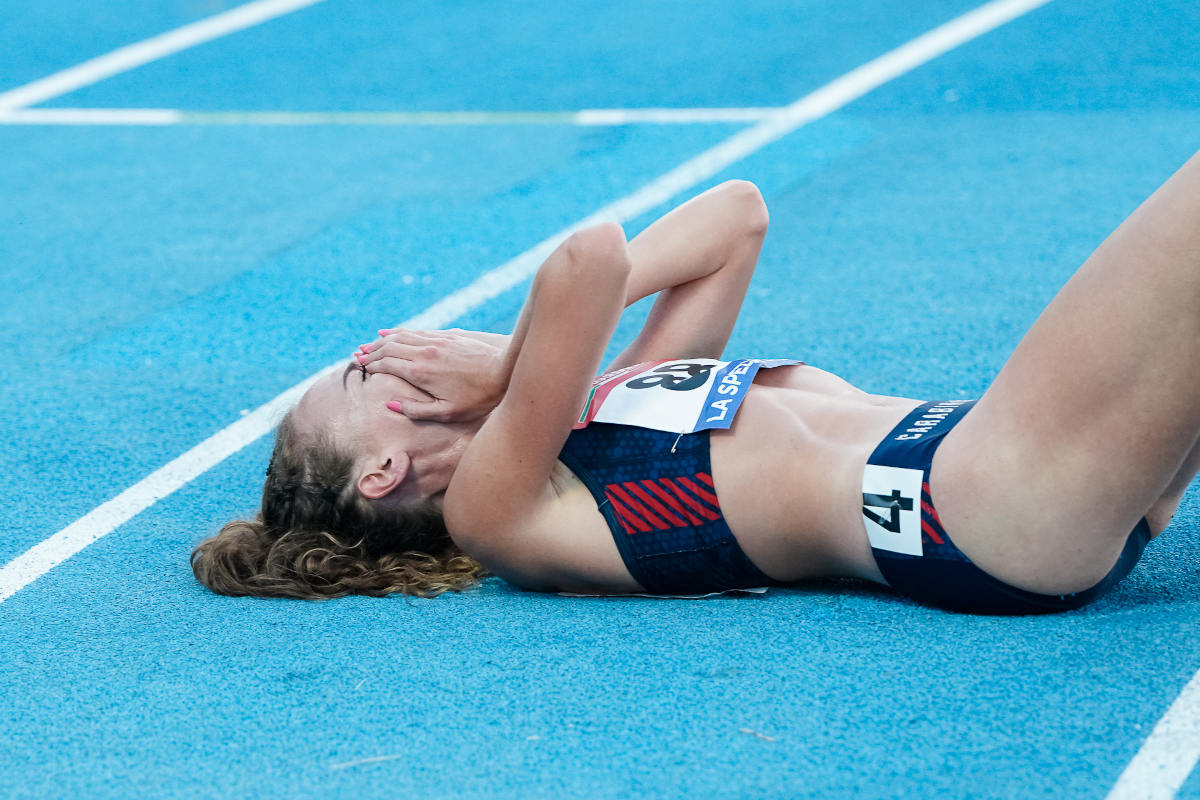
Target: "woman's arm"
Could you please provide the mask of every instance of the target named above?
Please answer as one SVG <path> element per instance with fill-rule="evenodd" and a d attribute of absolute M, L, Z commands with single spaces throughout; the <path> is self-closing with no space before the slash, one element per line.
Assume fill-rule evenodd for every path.
<path fill-rule="evenodd" d="M 731 333 L 755 266 L 768 223 L 767 209 L 756 186 L 748 181 L 727 181 L 682 204 L 649 226 L 627 246 L 632 265 L 623 304 L 627 306 L 653 294 L 660 294 L 640 334 L 606 371 L 649 360 L 679 357 L 720 357 Z M 504 395 L 524 342 L 529 305 L 512 337 L 465 332 L 380 331 L 381 339 L 362 347 L 357 359 L 370 371 L 390 372 L 412 383 L 435 398 L 425 403 L 408 403 L 402 412 L 417 420 L 454 421 L 479 418 L 492 410 Z M 475 335 L 478 342 L 463 339 Z"/>
<path fill-rule="evenodd" d="M 517 533 L 547 491 L 549 475 L 577 417 L 626 300 L 631 267 L 623 231 L 618 225 L 606 223 L 575 233 L 548 258 L 536 276 L 508 350 L 511 376 L 505 396 L 465 450 L 446 495 L 444 507 L 447 526 L 460 545 L 484 559 L 506 548 L 506 536 Z"/>
<path fill-rule="evenodd" d="M 657 358 L 720 357 L 730 336 L 756 264 L 769 220 L 766 206 L 755 184 L 741 180 L 725 182 L 682 204 L 649 226 L 628 245 L 633 266 L 628 286 L 627 305 L 658 292 L 659 295 L 640 334 L 609 368 L 611 370 Z"/>

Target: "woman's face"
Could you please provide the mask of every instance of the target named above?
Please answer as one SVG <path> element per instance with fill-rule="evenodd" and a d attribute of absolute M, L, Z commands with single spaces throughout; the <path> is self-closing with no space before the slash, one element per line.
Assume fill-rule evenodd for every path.
<path fill-rule="evenodd" d="M 351 362 L 345 371 L 329 373 L 308 389 L 295 410 L 293 418 L 302 431 L 323 431 L 333 437 L 334 441 L 356 453 L 382 445 L 402 444 L 412 436 L 414 424 L 400 413 L 387 409 L 388 401 L 399 401 L 403 407 L 404 400 L 429 400 L 430 396 L 403 379 L 384 373 L 364 373 L 357 363 Z"/>

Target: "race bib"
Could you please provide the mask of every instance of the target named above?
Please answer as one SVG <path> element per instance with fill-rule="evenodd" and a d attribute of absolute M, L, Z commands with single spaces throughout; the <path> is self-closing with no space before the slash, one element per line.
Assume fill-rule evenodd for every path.
<path fill-rule="evenodd" d="M 580 417 L 573 427 L 579 430 L 594 421 L 627 425 L 680 433 L 729 428 L 758 370 L 764 368 L 801 365 L 801 361 L 786 359 L 745 359 L 729 362 L 698 358 L 646 362 L 609 373 L 596 379 Z"/>

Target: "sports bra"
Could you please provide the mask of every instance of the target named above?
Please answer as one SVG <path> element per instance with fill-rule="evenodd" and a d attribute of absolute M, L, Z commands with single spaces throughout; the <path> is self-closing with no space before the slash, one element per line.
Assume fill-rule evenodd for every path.
<path fill-rule="evenodd" d="M 611 531 L 619 552 L 630 574 L 649 594 L 693 595 L 778 585 L 754 565 L 739 546 L 722 513 L 711 472 L 709 429 L 687 434 L 624 425 L 592 422 L 588 427 L 572 431 L 558 458 L 588 487 Z"/>

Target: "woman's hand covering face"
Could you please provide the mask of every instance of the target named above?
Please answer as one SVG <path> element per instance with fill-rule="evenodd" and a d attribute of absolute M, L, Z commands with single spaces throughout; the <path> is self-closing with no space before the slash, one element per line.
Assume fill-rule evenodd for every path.
<path fill-rule="evenodd" d="M 388 403 L 388 408 L 416 421 L 463 422 L 480 418 L 491 412 L 503 397 L 505 388 L 504 360 L 510 336 L 454 329 L 443 331 L 417 331 L 397 328 L 380 330 L 380 339 L 360 347 L 354 358 L 369 373 L 391 374 L 408 382 L 433 397 L 429 401 L 409 400 Z"/>

